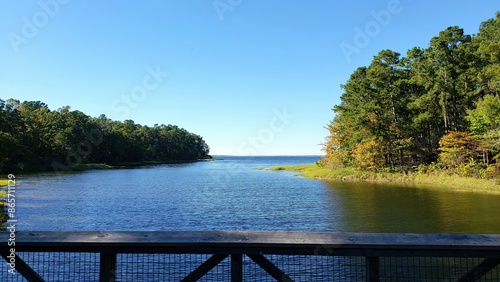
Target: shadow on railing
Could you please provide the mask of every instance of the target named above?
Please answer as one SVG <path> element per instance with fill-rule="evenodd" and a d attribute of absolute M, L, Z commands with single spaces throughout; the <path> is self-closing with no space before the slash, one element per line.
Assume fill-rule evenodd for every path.
<path fill-rule="evenodd" d="M 0 268 L 2 281 L 223 281 L 444 281 L 500 281 L 500 235 L 418 234 L 329 233 L 199 231 L 195 232 L 34 232 L 0 233 L 5 243 L 0 246 L 0 253 L 7 262 Z"/>

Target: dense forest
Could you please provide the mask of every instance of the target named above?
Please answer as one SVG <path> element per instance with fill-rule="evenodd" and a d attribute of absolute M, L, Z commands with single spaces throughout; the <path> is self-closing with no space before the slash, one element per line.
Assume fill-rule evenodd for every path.
<path fill-rule="evenodd" d="M 320 163 L 327 168 L 355 167 L 362 170 L 383 171 L 423 171 L 433 169 L 445 170 L 465 176 L 488 178 L 499 177 L 500 148 L 500 12 L 496 17 L 481 23 L 478 34 L 469 35 L 457 26 L 447 28 L 431 39 L 428 48 L 413 47 L 405 56 L 391 50 L 384 50 L 374 57 L 369 66 L 362 66 L 355 70 L 342 88 L 341 103 L 333 108 L 336 117 L 326 126 L 330 133 L 324 145 L 326 156 Z"/>
<path fill-rule="evenodd" d="M 187 131 L 174 125 L 156 125 L 152 127 L 136 124 L 132 120 L 114 121 L 103 115 L 96 117 L 91 117 L 79 111 L 71 111 L 69 106 L 62 107 L 55 111 L 51 111 L 45 103 L 38 101 L 26 101 L 22 102 L 12 99 L 5 101 L 0 99 L 0 171 L 9 172 L 41 170 L 68 170 L 87 163 L 115 164 L 152 162 L 187 161 L 209 158 L 209 148 L 202 137 Z"/>

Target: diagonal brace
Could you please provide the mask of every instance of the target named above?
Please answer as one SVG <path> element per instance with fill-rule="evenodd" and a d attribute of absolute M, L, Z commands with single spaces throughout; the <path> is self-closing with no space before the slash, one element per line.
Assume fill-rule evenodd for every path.
<path fill-rule="evenodd" d="M 295 281 L 286 274 L 286 273 L 281 270 L 275 265 L 270 261 L 262 255 L 255 255 L 247 254 L 247 256 L 251 259 L 269 274 L 277 281 L 288 282 L 292 282 Z"/>
<path fill-rule="evenodd" d="M 215 254 L 197 268 L 193 271 L 187 276 L 183 279 L 180 281 L 185 282 L 197 281 L 205 275 L 216 266 L 226 258 L 230 255 L 220 254 Z"/>
<path fill-rule="evenodd" d="M 20 274 L 27 280 L 30 282 L 45 282 L 45 280 L 25 262 L 16 254 L 15 257 L 15 270 Z M 10 263 L 10 261 L 9 254 L 5 253 L 2 253 L 1 256 L 8 262 L 6 263 Z"/>
<path fill-rule="evenodd" d="M 479 264 L 463 276 L 458 280 L 459 282 L 472 281 L 477 281 L 500 264 L 500 258 L 486 258 Z"/>

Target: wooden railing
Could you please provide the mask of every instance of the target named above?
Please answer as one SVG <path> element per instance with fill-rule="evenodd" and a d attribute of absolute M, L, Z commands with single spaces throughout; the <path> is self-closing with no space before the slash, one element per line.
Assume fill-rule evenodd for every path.
<path fill-rule="evenodd" d="M 15 232 L 15 246 L 9 246 L 8 240 L 12 235 L 6 232 L 0 233 L 3 242 L 0 246 L 0 253 L 7 262 L 1 270 L 7 272 L 12 265 L 7 264 L 13 261 L 16 273 L 29 281 L 45 281 L 42 273 L 38 273 L 20 254 L 30 253 L 46 255 L 52 253 L 95 253 L 98 260 L 100 281 L 115 281 L 119 272 L 117 268 L 117 254 L 209 254 L 208 259 L 194 267 L 195 269 L 187 273 L 181 281 L 197 281 L 222 262 L 230 257 L 230 262 L 227 271 L 231 281 L 244 281 L 243 268 L 243 260 L 256 264 L 277 281 L 291 281 L 300 280 L 286 270 L 282 269 L 269 259 L 269 255 L 291 256 L 340 257 L 362 258 L 363 265 L 355 265 L 361 274 L 352 280 L 362 279 L 368 281 L 376 281 L 383 280 L 384 276 L 402 266 L 392 263 L 388 264 L 388 258 L 419 258 L 409 263 L 422 263 L 429 266 L 429 271 L 425 271 L 425 275 L 436 277 L 431 271 L 437 265 L 429 258 L 473 258 L 474 265 L 463 266 L 446 280 L 475 281 L 487 276 L 500 279 L 500 235 L 423 234 L 329 233 L 212 231 L 199 231 L 195 232 Z M 415 272 L 410 280 L 417 281 L 430 279 Z M 333 266 L 320 271 L 336 271 Z M 408 263 L 404 263 L 404 267 L 409 268 Z"/>

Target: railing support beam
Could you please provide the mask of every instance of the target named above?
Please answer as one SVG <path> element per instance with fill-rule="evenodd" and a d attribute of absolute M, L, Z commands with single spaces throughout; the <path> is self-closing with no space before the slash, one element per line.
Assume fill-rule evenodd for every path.
<path fill-rule="evenodd" d="M 19 256 L 15 255 L 15 270 L 24 277 L 27 281 L 32 282 L 45 282 L 45 281 L 42 277 L 20 258 Z M 6 263 L 10 263 L 10 259 L 6 253 L 2 253 L 1 256 L 8 262 Z"/>
<path fill-rule="evenodd" d="M 243 262 L 242 257 L 244 257 L 240 254 L 232 254 L 231 257 L 231 282 L 242 282 L 243 270 L 242 266 Z"/>
<path fill-rule="evenodd" d="M 380 278 L 379 277 L 379 257 L 366 257 L 366 281 L 369 282 L 378 282 Z"/>
<path fill-rule="evenodd" d="M 248 254 L 247 256 L 251 259 L 269 274 L 277 281 L 286 282 L 293 282 L 294 280 L 284 272 L 281 270 L 270 261 L 262 255 L 254 255 Z"/>
<path fill-rule="evenodd" d="M 500 258 L 486 258 L 486 259 L 482 261 L 479 265 L 476 266 L 462 277 L 458 280 L 459 282 L 472 281 L 477 281 L 500 264 Z"/>
<path fill-rule="evenodd" d="M 197 281 L 205 275 L 212 269 L 230 255 L 222 254 L 215 254 L 193 271 L 187 276 L 183 279 L 180 281 L 185 282 L 192 282 Z"/>
<path fill-rule="evenodd" d="M 112 254 L 105 253 L 101 253 L 100 256 L 100 282 L 115 282 L 116 278 L 116 253 L 110 253 Z"/>

